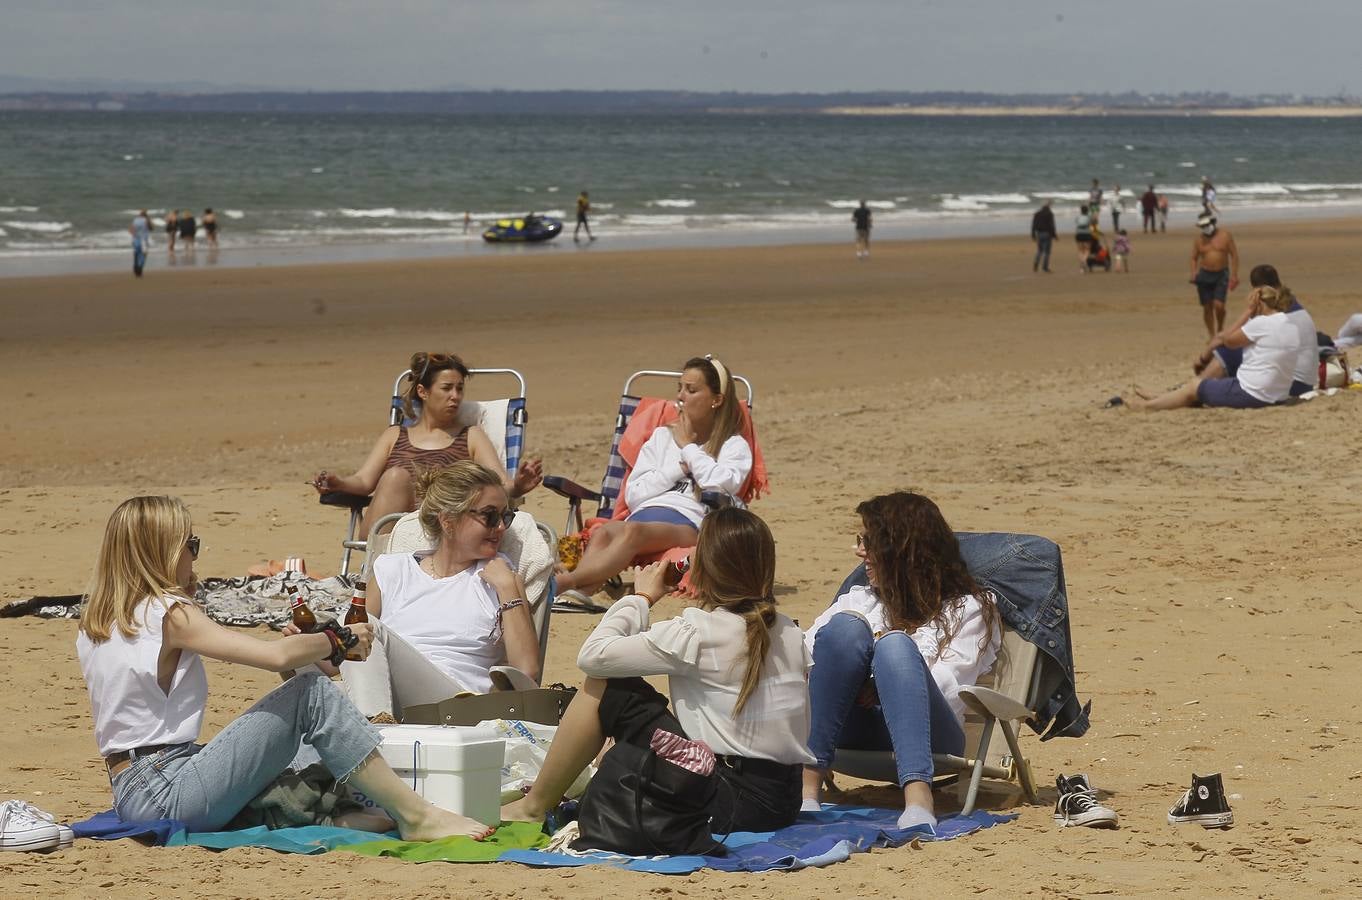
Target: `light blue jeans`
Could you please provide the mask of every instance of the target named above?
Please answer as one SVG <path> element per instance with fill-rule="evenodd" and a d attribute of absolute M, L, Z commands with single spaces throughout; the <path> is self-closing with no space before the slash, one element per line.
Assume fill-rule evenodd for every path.
<path fill-rule="evenodd" d="M 813 653 L 814 665 L 810 673 L 811 725 L 809 748 L 821 769 L 830 767 L 838 747 L 866 750 L 894 750 L 899 786 L 915 781 L 930 782 L 934 772 L 932 753 L 963 754 L 965 735 L 911 636 L 898 630 L 875 639 L 864 618 L 840 612 L 816 632 Z M 872 674 L 881 705 L 869 709 L 856 704 L 857 696 Z"/>
<path fill-rule="evenodd" d="M 298 758 L 319 758 L 338 779 L 346 778 L 382 743 L 377 731 L 338 688 L 316 669 L 305 670 L 273 690 L 204 745 L 187 743 L 171 746 L 150 755 L 135 757 L 131 765 L 113 778 L 114 809 L 126 823 L 168 818 L 183 821 L 191 831 L 219 830 Z"/>

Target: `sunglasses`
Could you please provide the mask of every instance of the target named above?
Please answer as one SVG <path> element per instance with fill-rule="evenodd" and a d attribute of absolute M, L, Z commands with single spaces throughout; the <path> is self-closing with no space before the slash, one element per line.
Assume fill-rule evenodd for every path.
<path fill-rule="evenodd" d="M 867 549 L 867 534 L 858 532 L 855 536 L 855 545 L 857 550 L 863 550 Z"/>
<path fill-rule="evenodd" d="M 478 520 L 488 529 L 494 529 L 499 525 L 508 528 L 514 520 L 515 512 L 510 509 L 498 509 L 494 507 L 486 507 L 482 509 L 469 511 L 468 515 Z"/>
<path fill-rule="evenodd" d="M 189 551 L 191 558 L 196 560 L 199 555 L 201 544 L 201 540 L 199 536 L 195 535 L 191 535 L 186 542 L 186 546 Z"/>

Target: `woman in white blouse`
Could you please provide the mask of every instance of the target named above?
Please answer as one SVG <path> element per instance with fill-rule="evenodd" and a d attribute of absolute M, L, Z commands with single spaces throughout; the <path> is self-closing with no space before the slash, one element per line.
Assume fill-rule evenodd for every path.
<path fill-rule="evenodd" d="M 718 491 L 736 498 L 754 465 L 751 448 L 741 434 L 742 416 L 733 381 L 725 364 L 711 357 L 697 357 L 686 361 L 678 386 L 676 402 L 679 415 L 673 423 L 657 428 L 640 450 L 623 492 L 630 514 L 624 521 L 605 523 L 593 531 L 577 568 L 556 573 L 559 594 L 572 590 L 592 591 L 624 569 L 636 556 L 695 545 L 697 533 L 707 509 L 699 500 L 702 491 Z"/>
<path fill-rule="evenodd" d="M 958 695 L 961 687 L 972 685 L 991 667 L 1001 641 L 999 615 L 991 595 L 980 590 L 964 565 L 955 536 L 935 503 L 918 493 L 898 492 L 864 501 L 856 508 L 864 529 L 856 536 L 856 552 L 863 560 L 870 585 L 851 588 L 815 621 L 804 638 L 814 660 L 809 683 L 813 720 L 808 744 L 817 762 L 805 770 L 804 793 L 806 808 L 818 809 L 821 785 L 838 747 L 893 750 L 906 806 L 899 827 L 936 826 L 932 796 L 933 752 L 960 754 L 964 748 L 964 706 Z"/>
<path fill-rule="evenodd" d="M 650 624 L 650 608 L 667 593 L 661 563 L 639 570 L 635 583 L 637 592 L 614 603 L 581 648 L 577 664 L 589 677 L 567 710 L 537 781 L 525 797 L 502 808 L 504 821 L 540 821 L 561 799 L 563 792 L 601 749 L 607 737 L 648 748 L 657 729 L 706 743 L 718 758 L 715 772 L 732 790 L 717 790 L 711 815 L 716 830 L 770 831 L 791 824 L 800 810 L 802 766 L 814 761 L 806 746 L 809 723 L 806 652 L 798 625 L 777 611 L 774 596 L 774 539 L 763 521 L 745 509 L 724 508 L 707 515 L 698 536 L 690 578 L 700 603 L 672 619 Z M 647 675 L 667 675 L 675 716 L 668 712 L 667 699 L 642 679 Z"/>

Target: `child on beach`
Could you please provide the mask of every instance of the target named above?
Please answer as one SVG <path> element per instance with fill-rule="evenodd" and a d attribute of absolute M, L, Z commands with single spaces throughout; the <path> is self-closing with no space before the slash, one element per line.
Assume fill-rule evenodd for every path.
<path fill-rule="evenodd" d="M 1131 253 L 1131 244 L 1126 229 L 1120 229 L 1112 245 L 1113 263 L 1113 272 L 1129 273 L 1127 256 Z"/>
<path fill-rule="evenodd" d="M 456 834 L 484 838 L 491 830 L 478 822 L 434 806 L 413 792 L 375 751 L 381 741 L 373 728 L 329 678 L 349 650 L 367 656 L 371 639 L 369 625 L 333 626 L 315 634 L 291 631 L 281 640 L 265 640 L 219 626 L 191 601 L 197 584 L 193 566 L 200 549 L 186 506 L 177 498 L 145 495 L 122 502 L 108 522 L 75 643 L 91 701 L 96 740 L 108 771 L 116 812 L 128 824 L 169 818 L 184 821 L 191 831 L 218 831 L 290 765 L 306 742 L 338 780 L 351 782 L 391 815 L 404 840 L 428 841 Z M 281 673 L 309 667 L 272 691 L 205 744 L 198 743 L 207 701 L 206 657 Z M 394 823 L 362 813 L 347 825 L 385 831 Z"/>

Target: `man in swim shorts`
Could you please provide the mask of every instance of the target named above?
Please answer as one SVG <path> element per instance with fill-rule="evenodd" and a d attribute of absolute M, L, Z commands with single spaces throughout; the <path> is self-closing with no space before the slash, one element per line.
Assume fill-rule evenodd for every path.
<path fill-rule="evenodd" d="M 1238 287 L 1238 274 L 1239 256 L 1233 236 L 1227 229 L 1218 229 L 1215 215 L 1204 213 L 1196 220 L 1200 234 L 1194 239 L 1190 261 L 1191 269 L 1190 282 L 1196 285 L 1199 301 L 1203 309 L 1203 318 L 1209 339 L 1213 339 L 1223 328 L 1226 316 L 1226 299 L 1228 292 Z"/>

